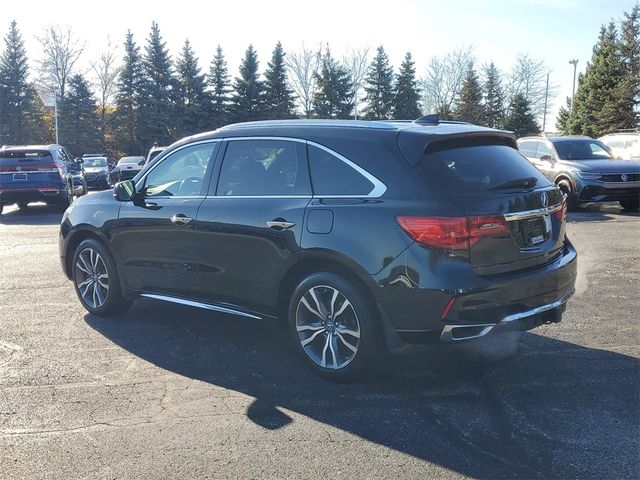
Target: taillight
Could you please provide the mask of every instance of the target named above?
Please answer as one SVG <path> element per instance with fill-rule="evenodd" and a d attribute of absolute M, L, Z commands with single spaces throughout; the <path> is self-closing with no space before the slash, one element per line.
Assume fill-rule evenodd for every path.
<path fill-rule="evenodd" d="M 509 232 L 504 217 L 500 216 L 445 217 L 421 217 L 399 216 L 397 221 L 406 233 L 417 242 L 432 247 L 454 250 L 467 249 L 474 245 L 482 238 L 487 236 L 502 235 Z"/>
<path fill-rule="evenodd" d="M 53 170 L 57 170 L 62 178 L 63 176 L 63 170 L 62 165 L 56 162 L 54 162 L 53 164 L 52 162 L 51 169 Z"/>
<path fill-rule="evenodd" d="M 554 211 L 554 215 L 558 220 L 563 221 L 565 220 L 567 212 L 567 196 L 565 193 L 563 196 L 561 208 L 555 212 Z"/>

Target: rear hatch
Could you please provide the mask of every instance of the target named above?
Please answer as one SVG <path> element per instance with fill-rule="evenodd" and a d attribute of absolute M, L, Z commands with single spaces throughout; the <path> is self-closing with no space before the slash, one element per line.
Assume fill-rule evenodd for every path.
<path fill-rule="evenodd" d="M 61 168 L 54 160 L 49 150 L 43 149 L 14 149 L 0 150 L 0 190 L 26 190 L 30 189 L 37 190 L 58 189 L 63 186 Z"/>
<path fill-rule="evenodd" d="M 481 138 L 469 141 L 446 141 L 430 144 L 415 169 L 422 180 L 431 188 L 445 195 L 459 207 L 466 218 L 468 259 L 480 274 L 489 275 L 525 269 L 548 263 L 560 254 L 564 245 L 566 211 L 561 192 L 514 148 L 501 142 Z"/>

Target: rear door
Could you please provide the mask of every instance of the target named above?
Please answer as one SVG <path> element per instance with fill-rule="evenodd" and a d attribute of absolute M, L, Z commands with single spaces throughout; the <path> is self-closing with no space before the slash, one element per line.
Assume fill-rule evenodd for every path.
<path fill-rule="evenodd" d="M 196 289 L 199 298 L 218 303 L 233 303 L 249 310 L 275 314 L 278 288 L 282 277 L 294 262 L 300 247 L 305 209 L 312 197 L 304 142 L 277 138 L 234 138 L 224 141 L 224 156 L 220 167 L 217 185 L 212 182 L 210 194 L 204 201 L 199 211 L 197 221 L 197 241 L 200 265 Z"/>
<path fill-rule="evenodd" d="M 446 195 L 457 204 L 468 218 L 469 229 L 472 235 L 469 256 L 471 264 L 487 274 L 516 270 L 548 262 L 562 250 L 565 231 L 561 193 L 557 188 L 513 148 L 502 145 L 481 145 L 458 148 L 437 149 L 424 155 L 416 168 L 418 174 L 430 187 Z"/>

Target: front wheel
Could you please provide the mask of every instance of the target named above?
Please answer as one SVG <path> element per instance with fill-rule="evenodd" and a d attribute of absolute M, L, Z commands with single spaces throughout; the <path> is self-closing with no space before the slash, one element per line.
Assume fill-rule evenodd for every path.
<path fill-rule="evenodd" d="M 89 239 L 80 243 L 74 253 L 72 270 L 75 289 L 79 299 L 86 310 L 94 314 L 104 316 L 120 312 L 126 309 L 131 304 L 123 298 L 118 273 L 113 258 L 107 249 L 97 240 Z"/>
<path fill-rule="evenodd" d="M 571 184 L 568 180 L 563 180 L 558 181 L 557 185 L 563 193 L 567 195 L 567 206 L 568 210 L 576 210 L 579 204 L 579 202 Z"/>
<path fill-rule="evenodd" d="M 640 199 L 636 198 L 635 199 L 631 199 L 621 200 L 620 203 L 623 208 L 624 209 L 630 211 L 638 211 L 640 208 Z"/>
<path fill-rule="evenodd" d="M 334 273 L 323 272 L 309 275 L 296 288 L 291 299 L 288 312 L 288 321 L 290 332 L 298 351 L 313 370 L 326 378 L 337 381 L 351 381 L 361 375 L 371 362 L 377 335 L 376 323 L 369 305 L 361 293 L 346 279 Z"/>

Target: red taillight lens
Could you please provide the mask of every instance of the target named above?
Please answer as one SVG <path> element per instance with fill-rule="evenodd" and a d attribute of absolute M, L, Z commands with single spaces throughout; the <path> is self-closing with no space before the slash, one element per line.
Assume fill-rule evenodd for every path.
<path fill-rule="evenodd" d="M 51 169 L 53 170 L 57 170 L 61 177 L 63 177 L 63 171 L 62 167 L 59 163 L 55 162 L 53 164 L 52 162 Z"/>
<path fill-rule="evenodd" d="M 406 233 L 417 242 L 431 247 L 456 250 L 461 249 L 467 249 L 475 244 L 483 237 L 506 234 L 508 230 L 504 217 L 500 216 L 447 217 L 418 217 L 398 216 L 397 221 Z"/>
<path fill-rule="evenodd" d="M 563 221 L 565 220 L 567 212 L 567 194 L 563 195 L 562 203 L 562 207 L 554 213 L 554 215 L 558 220 Z"/>

